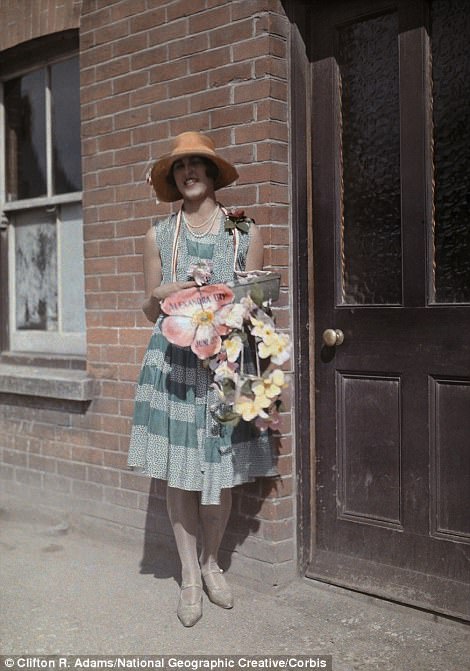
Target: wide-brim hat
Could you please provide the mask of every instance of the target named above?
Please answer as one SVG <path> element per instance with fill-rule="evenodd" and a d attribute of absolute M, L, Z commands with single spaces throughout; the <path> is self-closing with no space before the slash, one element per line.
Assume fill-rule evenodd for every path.
<path fill-rule="evenodd" d="M 182 198 L 178 189 L 167 180 L 174 162 L 180 158 L 191 155 L 201 156 L 210 159 L 217 167 L 219 172 L 214 184 L 214 189 L 216 190 L 229 185 L 239 177 L 238 173 L 234 166 L 225 160 L 216 153 L 213 141 L 207 136 L 199 132 L 189 131 L 180 134 L 174 138 L 171 151 L 155 162 L 151 170 L 150 179 L 158 199 L 163 202 L 172 202 Z"/>

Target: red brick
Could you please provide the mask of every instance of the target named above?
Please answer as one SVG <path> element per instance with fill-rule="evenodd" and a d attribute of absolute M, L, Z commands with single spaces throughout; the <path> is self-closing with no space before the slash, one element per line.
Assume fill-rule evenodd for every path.
<path fill-rule="evenodd" d="M 271 202 L 276 203 L 283 203 L 287 204 L 290 202 L 289 197 L 289 190 L 287 185 L 269 184 L 261 184 L 259 187 L 259 197 L 262 202 L 269 203 Z"/>
<path fill-rule="evenodd" d="M 252 20 L 248 19 L 247 20 L 239 21 L 212 31 L 209 34 L 211 48 L 215 48 L 230 44 L 234 45 L 232 49 L 235 54 L 236 46 L 240 47 L 240 43 L 243 43 L 253 36 L 254 25 Z M 247 60 L 251 57 L 247 54 L 246 59 Z"/>
<path fill-rule="evenodd" d="M 15 470 L 15 477 L 16 481 L 20 482 L 29 487 L 36 487 L 41 488 L 43 481 L 43 474 L 38 471 L 32 471 L 16 467 Z"/>
<path fill-rule="evenodd" d="M 43 456 L 30 454 L 28 458 L 28 464 L 29 468 L 46 472 L 56 472 L 56 460 L 52 458 L 45 457 Z"/>
<path fill-rule="evenodd" d="M 94 293 L 85 295 L 85 303 L 88 310 L 99 309 L 101 310 L 106 309 L 113 309 L 117 308 L 117 298 L 116 294 L 102 294 L 104 293 L 92 294 Z"/>
<path fill-rule="evenodd" d="M 120 58 L 115 58 L 96 66 L 96 81 L 107 80 L 129 72 L 130 68 L 130 56 L 125 56 Z"/>
<path fill-rule="evenodd" d="M 117 93 L 117 94 L 129 91 L 133 91 L 142 87 L 145 87 L 149 82 L 149 71 L 139 71 L 137 72 L 133 72 L 118 78 L 113 78 L 112 84 L 113 94 Z"/>
<path fill-rule="evenodd" d="M 103 450 L 90 447 L 78 446 L 72 446 L 72 458 L 74 461 L 85 462 L 89 464 L 103 464 Z"/>
<path fill-rule="evenodd" d="M 215 68 L 228 64 L 231 60 L 230 51 L 230 47 L 225 45 L 217 49 L 212 49 L 201 54 L 191 54 L 189 61 L 189 66 L 190 72 L 195 73 L 205 71 L 211 72 Z"/>
<path fill-rule="evenodd" d="M 230 18 L 231 10 L 230 3 L 224 3 L 222 6 L 206 11 L 194 15 L 189 18 L 189 33 L 192 34 L 203 31 L 209 31 L 220 26 L 226 26 L 230 24 Z"/>
<path fill-rule="evenodd" d="M 56 442 L 44 441 L 44 442 L 41 448 L 41 454 L 45 456 L 52 457 L 56 459 L 71 459 L 71 447 L 60 442 Z"/>
<path fill-rule="evenodd" d="M 121 165 L 126 165 L 138 163 L 143 161 L 148 162 L 149 158 L 149 149 L 147 146 L 143 147 L 129 147 L 115 151 L 114 156 L 114 163 L 116 166 Z M 129 188 L 126 187 L 127 196 L 126 201 L 129 197 Z"/>
<path fill-rule="evenodd" d="M 288 147 L 287 143 L 275 142 L 261 142 L 256 144 L 256 157 L 258 161 L 264 161 L 271 160 L 281 162 L 287 170 L 288 162 Z"/>
<path fill-rule="evenodd" d="M 201 8 L 201 4 L 197 2 L 195 4 L 194 0 L 178 0 L 167 6 L 167 20 L 172 21 L 181 17 L 188 16 L 193 14 Z"/>
<path fill-rule="evenodd" d="M 276 247 L 271 250 L 271 259 L 272 265 L 277 266 L 289 266 L 289 258 L 290 256 L 289 249 L 285 247 Z"/>
<path fill-rule="evenodd" d="M 99 245 L 100 255 L 104 257 L 109 256 L 118 256 L 130 254 L 134 254 L 134 243 L 133 239 L 127 238 L 119 238 L 121 239 L 101 241 L 100 240 Z"/>
<path fill-rule="evenodd" d="M 127 467 L 127 455 L 119 452 L 110 452 L 106 451 L 104 454 L 104 466 L 113 468 L 124 469 Z"/>
<path fill-rule="evenodd" d="M 90 466 L 87 466 L 87 480 L 101 484 L 111 486 L 118 486 L 120 477 L 119 472 L 111 470 L 108 468 L 102 468 Z"/>
<path fill-rule="evenodd" d="M 103 344 L 118 343 L 118 329 L 100 328 L 93 329 L 88 327 L 87 334 L 87 338 L 88 342 L 96 344 Z"/>
<path fill-rule="evenodd" d="M 117 259 L 117 273 L 139 273 L 143 271 L 142 262 L 142 257 L 140 254 L 135 256 L 127 256 L 121 257 Z"/>
<path fill-rule="evenodd" d="M 169 44 L 169 57 L 170 61 L 176 60 L 185 56 L 189 56 L 195 53 L 207 50 L 209 47 L 209 39 L 207 34 L 205 33 L 192 36 L 186 37 Z"/>
<path fill-rule="evenodd" d="M 146 9 L 146 0 L 133 0 L 130 2 L 117 2 L 110 8 L 111 20 L 116 21 L 126 17 L 131 17 L 136 14 L 140 14 L 142 12 Z"/>
<path fill-rule="evenodd" d="M 272 119 L 285 122 L 287 121 L 288 110 L 287 103 L 281 101 L 268 99 L 258 102 L 256 105 L 256 118 L 259 122 L 264 119 Z"/>
<path fill-rule="evenodd" d="M 252 104 L 234 106 L 226 107 L 216 110 L 210 112 L 211 125 L 215 127 L 232 126 L 240 124 L 244 125 L 254 121 L 255 116 L 254 113 L 254 108 Z"/>
<path fill-rule="evenodd" d="M 167 45 L 174 40 L 185 38 L 188 34 L 188 24 L 186 18 L 179 21 L 166 22 L 162 25 L 149 30 L 149 44 L 165 44 Z"/>
<path fill-rule="evenodd" d="M 170 135 L 173 137 L 180 133 L 190 130 L 195 130 L 205 132 L 209 129 L 209 112 L 204 112 L 200 114 L 191 113 L 190 117 L 185 117 L 178 119 L 172 119 L 170 123 Z"/>
<path fill-rule="evenodd" d="M 104 361 L 111 363 L 135 363 L 135 351 L 133 347 L 128 347 L 107 345 L 103 350 Z"/>
<path fill-rule="evenodd" d="M 108 61 L 112 58 L 112 44 L 105 44 L 97 46 L 94 46 L 84 49 L 82 43 L 82 50 L 80 54 L 80 62 L 82 67 L 97 66 L 101 63 Z"/>
<path fill-rule="evenodd" d="M 215 108 L 227 106 L 230 104 L 230 87 L 226 86 L 217 89 L 193 95 L 190 100 L 191 113 L 205 110 L 212 110 Z"/>
<path fill-rule="evenodd" d="M 287 79 L 287 63 L 286 59 L 271 57 L 255 60 L 255 77 L 262 77 L 268 75 L 282 79 Z"/>
<path fill-rule="evenodd" d="M 119 112 L 125 109 L 129 109 L 130 103 L 130 93 L 124 93 L 119 95 L 114 95 L 111 97 L 107 97 L 96 102 L 96 111 L 97 115 L 102 116 L 111 115 Z"/>
<path fill-rule="evenodd" d="M 131 92 L 130 97 L 130 107 L 136 107 L 153 103 L 159 100 L 163 100 L 168 98 L 168 84 L 164 82 L 160 83 L 154 82 L 145 87 Z M 150 141 L 154 139 L 155 135 L 154 133 L 150 139 Z M 153 130 L 155 134 L 154 126 L 152 126 Z"/>
<path fill-rule="evenodd" d="M 121 485 L 123 489 L 131 490 L 141 492 L 148 492 L 150 485 L 150 478 L 129 472 L 128 473 L 122 472 L 121 475 Z"/>
<path fill-rule="evenodd" d="M 72 495 L 78 498 L 84 499 L 99 500 L 103 500 L 103 486 L 95 483 L 82 481 L 72 481 Z"/>
<path fill-rule="evenodd" d="M 207 73 L 200 73 L 198 74 L 192 74 L 186 77 L 175 79 L 168 84 L 168 101 L 163 101 L 169 104 L 174 103 L 173 98 L 206 90 L 208 85 L 208 77 Z M 189 101 L 185 101 L 187 106 L 188 102 Z M 159 105 L 165 104 L 163 102 Z"/>
<path fill-rule="evenodd" d="M 165 101 L 157 102 L 152 105 L 150 117 L 152 121 L 158 121 L 162 119 L 169 119 L 180 116 L 187 115 L 189 108 L 189 100 L 186 98 L 179 98 L 177 99 L 170 99 Z M 168 87 L 171 88 L 171 83 Z"/>
<path fill-rule="evenodd" d="M 104 81 L 96 84 L 81 88 L 81 92 L 80 94 L 82 103 L 88 103 L 101 100 L 101 99 L 109 97 L 112 94 L 113 90 L 112 82 L 108 81 Z"/>
<path fill-rule="evenodd" d="M 85 464 L 80 464 L 72 462 L 66 461 L 57 461 L 57 472 L 67 477 L 84 480 L 86 479 L 86 470 L 87 468 Z"/>
<path fill-rule="evenodd" d="M 139 14 L 135 11 L 130 23 L 131 31 L 130 29 L 131 34 L 139 33 L 137 32 L 144 31 L 148 33 L 150 27 L 165 24 L 165 7 L 155 7 L 150 11 L 146 11 Z"/>
<path fill-rule="evenodd" d="M 138 494 L 134 492 L 124 491 L 116 489 L 106 488 L 104 493 L 105 499 L 108 502 L 120 506 L 133 509 L 138 509 L 138 502 L 139 501 Z"/>
<path fill-rule="evenodd" d="M 101 316 L 101 325 L 111 327 L 128 327 L 130 326 L 135 327 L 135 319 L 132 313 L 125 311 L 119 310 L 117 311 L 103 312 Z"/>
<path fill-rule="evenodd" d="M 154 65 L 167 62 L 168 60 L 168 44 L 153 44 L 150 38 L 150 48 L 131 55 L 131 70 L 137 70 L 147 68 Z"/>
<path fill-rule="evenodd" d="M 15 450 L 6 450 L 6 448 L 3 452 L 3 456 L 2 461 L 9 464 L 15 465 L 22 466 L 26 467 L 28 462 L 28 456 L 26 453 Z"/>

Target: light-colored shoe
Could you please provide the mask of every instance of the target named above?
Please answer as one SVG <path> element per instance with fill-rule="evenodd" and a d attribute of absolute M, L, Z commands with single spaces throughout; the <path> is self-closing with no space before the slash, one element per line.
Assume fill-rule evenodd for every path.
<path fill-rule="evenodd" d="M 218 567 L 201 574 L 202 575 L 207 592 L 210 601 L 219 606 L 226 609 L 232 609 L 234 602 L 233 594 L 223 575 L 223 570 Z M 210 581 L 208 581 L 209 576 L 211 576 Z"/>
<path fill-rule="evenodd" d="M 199 585 L 183 585 L 180 592 L 180 596 L 177 609 L 177 615 L 184 627 L 193 627 L 202 617 L 202 587 Z M 196 588 L 201 591 L 199 598 L 193 603 L 187 603 L 181 599 L 183 591 L 190 588 Z"/>

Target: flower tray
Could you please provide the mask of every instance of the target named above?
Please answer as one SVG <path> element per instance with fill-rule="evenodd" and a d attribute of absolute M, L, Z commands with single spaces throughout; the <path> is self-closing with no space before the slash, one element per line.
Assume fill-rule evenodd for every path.
<path fill-rule="evenodd" d="M 257 293 L 262 291 L 262 301 L 277 301 L 279 297 L 281 275 L 268 271 L 253 271 L 244 273 L 241 272 L 237 273 L 239 279 L 226 283 L 234 293 L 235 301 L 239 301 L 242 297 L 247 296 L 253 291 Z"/>

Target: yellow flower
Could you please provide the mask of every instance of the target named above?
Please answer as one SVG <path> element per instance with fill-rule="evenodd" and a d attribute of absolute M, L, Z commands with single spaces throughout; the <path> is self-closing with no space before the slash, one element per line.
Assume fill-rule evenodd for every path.
<path fill-rule="evenodd" d="M 258 353 L 261 358 L 266 358 L 271 357 L 271 362 L 277 365 L 281 365 L 290 358 L 291 346 L 289 337 L 285 334 L 274 334 L 274 335 L 261 341 L 258 346 Z"/>
<path fill-rule="evenodd" d="M 276 369 L 268 376 L 260 379 L 259 382 L 255 383 L 252 388 L 256 396 L 257 395 L 264 395 L 269 399 L 273 399 L 281 393 L 282 389 L 286 386 L 284 374 L 282 370 Z"/>
<path fill-rule="evenodd" d="M 224 347 L 226 352 L 228 361 L 234 363 L 238 358 L 243 347 L 243 343 L 239 335 L 235 335 L 230 338 L 225 339 L 224 343 Z"/>
<path fill-rule="evenodd" d="M 257 396 L 253 399 L 245 396 L 241 396 L 234 405 L 234 412 L 242 416 L 242 419 L 248 422 L 257 417 L 267 418 L 268 414 L 264 412 L 264 408 L 269 406 L 271 401 L 264 396 Z"/>
<path fill-rule="evenodd" d="M 274 324 L 270 320 L 268 321 L 257 319 L 254 317 L 250 317 L 251 323 L 253 324 L 254 328 L 251 329 L 251 334 L 262 339 L 264 341 L 275 335 L 275 331 Z"/>

